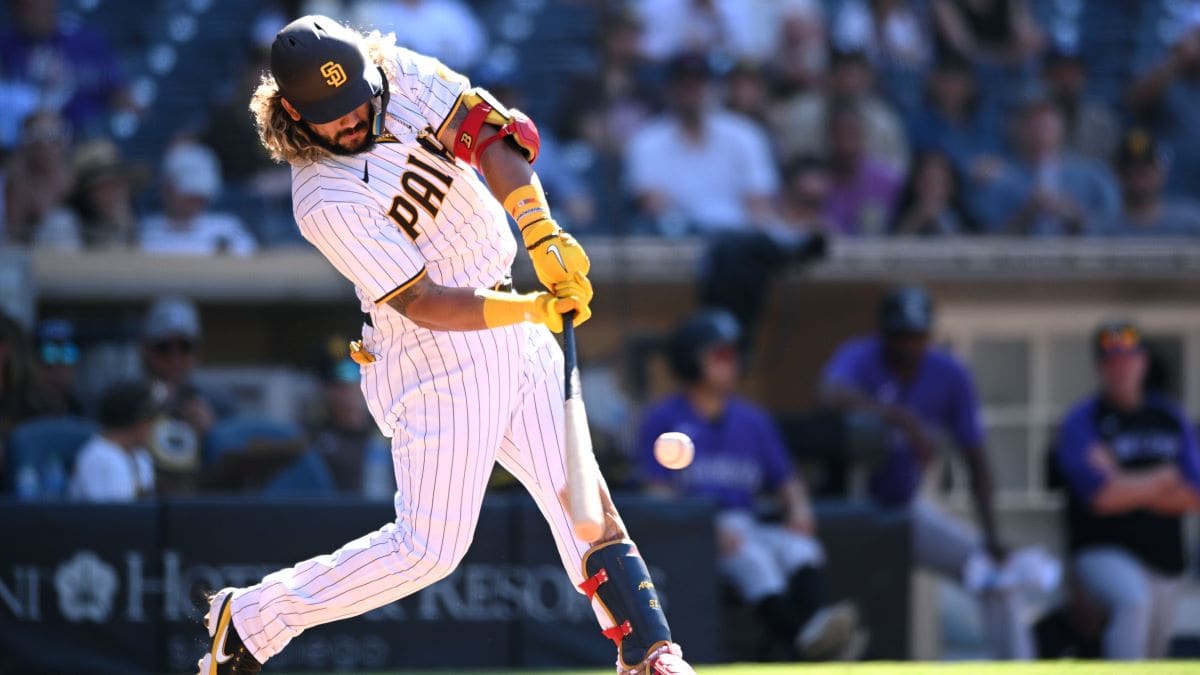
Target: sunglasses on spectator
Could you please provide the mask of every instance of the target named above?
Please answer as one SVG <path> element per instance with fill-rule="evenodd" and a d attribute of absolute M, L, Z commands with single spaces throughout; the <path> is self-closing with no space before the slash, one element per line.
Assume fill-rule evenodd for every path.
<path fill-rule="evenodd" d="M 1140 335 L 1138 331 L 1131 327 L 1123 327 L 1125 328 L 1104 331 L 1100 336 L 1100 344 L 1103 350 L 1128 350 L 1136 348 L 1140 345 Z"/>
<path fill-rule="evenodd" d="M 194 351 L 195 345 L 192 341 L 181 339 L 173 339 L 152 344 L 152 350 L 161 356 L 175 355 L 173 354 L 189 355 Z"/>
<path fill-rule="evenodd" d="M 80 351 L 77 345 L 69 342 L 48 342 L 41 346 L 39 355 L 42 363 L 49 365 L 73 365 L 77 364 L 80 358 Z"/>
<path fill-rule="evenodd" d="M 1131 353 L 1141 351 L 1142 347 L 1142 342 L 1140 334 L 1136 328 L 1129 326 L 1102 330 L 1098 336 L 1098 344 L 1100 356 L 1119 353 Z"/>

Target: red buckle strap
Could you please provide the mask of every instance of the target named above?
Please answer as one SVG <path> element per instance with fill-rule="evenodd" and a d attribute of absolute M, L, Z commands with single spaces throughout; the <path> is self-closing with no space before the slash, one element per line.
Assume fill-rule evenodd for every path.
<path fill-rule="evenodd" d="M 594 596 L 600 585 L 608 581 L 607 569 L 601 568 L 593 575 L 577 586 L 586 596 L 590 601 Z"/>
<path fill-rule="evenodd" d="M 472 164 L 477 167 L 486 149 L 492 144 L 503 139 L 505 137 L 513 134 L 512 128 L 508 125 L 498 129 L 494 135 L 483 140 L 478 146 L 473 155 L 474 159 Z"/>
<path fill-rule="evenodd" d="M 477 145 L 478 137 L 488 115 L 493 109 L 491 105 L 483 102 L 470 109 L 459 130 L 459 134 L 453 148 L 455 156 L 474 166 L 479 155 Z"/>
<path fill-rule="evenodd" d="M 602 635 L 611 640 L 619 647 L 624 637 L 632 633 L 632 626 L 628 620 L 602 631 Z"/>

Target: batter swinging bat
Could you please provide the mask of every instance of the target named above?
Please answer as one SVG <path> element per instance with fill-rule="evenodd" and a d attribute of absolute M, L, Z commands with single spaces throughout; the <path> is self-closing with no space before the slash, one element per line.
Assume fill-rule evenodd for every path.
<path fill-rule="evenodd" d="M 591 543 L 601 538 L 604 524 L 600 498 L 598 468 L 595 462 L 585 408 L 581 393 L 574 328 L 575 311 L 563 315 L 563 339 L 565 382 L 564 418 L 565 422 L 565 446 L 567 477 L 568 506 L 575 534 L 582 542 Z"/>

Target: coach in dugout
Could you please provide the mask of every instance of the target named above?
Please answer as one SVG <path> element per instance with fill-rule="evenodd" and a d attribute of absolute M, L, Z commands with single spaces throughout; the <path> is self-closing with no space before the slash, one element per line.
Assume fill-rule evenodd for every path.
<path fill-rule="evenodd" d="M 1102 639 L 1102 654 L 1107 659 L 1163 658 L 1167 655 L 1181 575 L 1185 567 L 1181 521 L 1183 513 L 1200 509 L 1200 451 L 1192 424 L 1169 400 L 1144 388 L 1148 359 L 1139 330 L 1129 322 L 1103 324 L 1096 332 L 1093 345 L 1101 388 L 1071 409 L 1060 428 L 1056 450 L 1056 462 L 1068 488 L 1068 541 L 1078 592 L 1109 615 Z"/>
<path fill-rule="evenodd" d="M 878 307 L 878 334 L 853 339 L 840 346 L 824 370 L 821 399 L 830 408 L 876 414 L 889 425 L 887 456 L 868 481 L 872 501 L 886 509 L 907 510 L 913 523 L 913 552 L 919 564 L 960 583 L 966 580 L 967 569 L 981 561 L 1001 563 L 1008 550 L 999 543 L 992 506 L 991 472 L 986 457 L 977 396 L 973 380 L 965 365 L 948 352 L 929 347 L 934 313 L 929 294 L 917 287 L 901 287 L 888 292 Z M 918 496 L 924 471 L 935 454 L 935 430 L 949 434 L 963 455 L 970 470 L 972 492 L 983 537 L 946 514 L 932 502 Z M 1031 659 L 1033 650 L 1030 630 L 1020 621 L 1014 595 L 995 587 L 981 594 L 986 628 L 993 658 Z"/>

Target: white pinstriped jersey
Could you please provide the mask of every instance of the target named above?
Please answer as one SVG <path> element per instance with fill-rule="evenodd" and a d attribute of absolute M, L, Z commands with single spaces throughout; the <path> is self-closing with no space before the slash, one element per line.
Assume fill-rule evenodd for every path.
<path fill-rule="evenodd" d="M 396 77 L 389 78 L 390 90 L 386 129 L 396 139 L 378 143 L 372 151 L 354 156 L 333 156 L 313 164 L 292 168 L 292 194 L 294 214 L 302 235 L 317 248 L 355 285 L 364 312 L 370 312 L 377 325 L 404 321 L 403 326 L 416 327 L 380 301 L 425 270 L 434 283 L 454 287 L 490 287 L 508 277 L 517 247 L 504 210 L 472 168 L 444 152 L 432 135 L 449 114 L 459 94 L 468 86 L 466 79 L 447 69 L 434 59 L 398 47 Z"/>
<path fill-rule="evenodd" d="M 292 169 L 293 210 L 300 232 L 354 285 L 362 307 L 373 320 L 363 328 L 364 348 L 380 357 L 377 362 L 363 367 L 363 388 L 371 411 L 383 433 L 389 437 L 398 421 L 402 398 L 422 382 L 431 382 L 454 371 L 459 360 L 472 358 L 450 333 L 424 330 L 381 301 L 425 272 L 435 284 L 452 287 L 489 288 L 509 277 L 517 247 L 505 212 L 473 168 L 442 151 L 433 134 L 451 112 L 459 94 L 469 86 L 465 78 L 444 68 L 437 60 L 398 47 L 395 77 L 389 77 L 390 96 L 385 130 L 395 138 L 356 156 L 335 156 Z"/>

